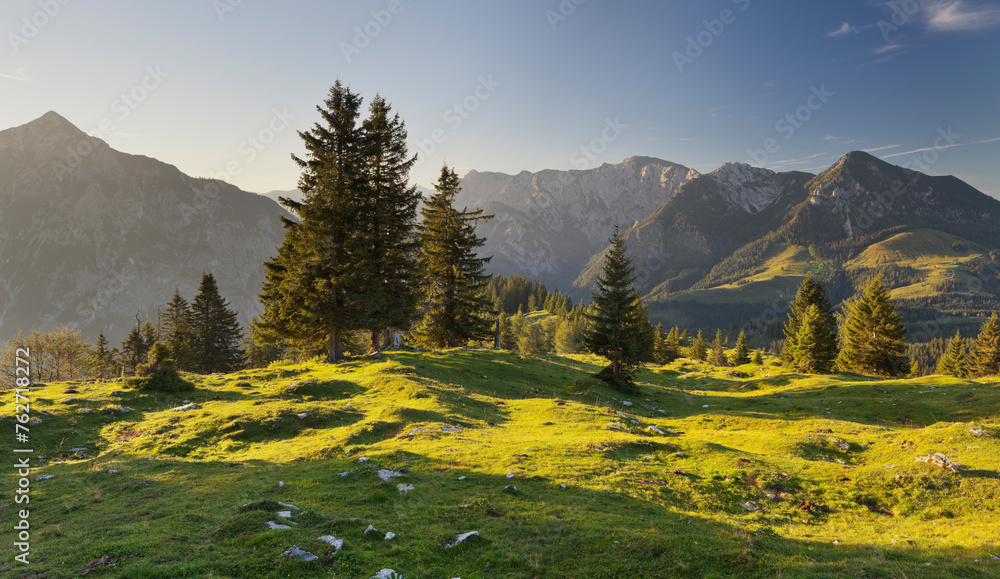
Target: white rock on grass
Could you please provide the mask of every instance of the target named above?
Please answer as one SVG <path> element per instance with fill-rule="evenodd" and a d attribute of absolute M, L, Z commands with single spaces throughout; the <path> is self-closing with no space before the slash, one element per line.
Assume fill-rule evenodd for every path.
<path fill-rule="evenodd" d="M 296 417 L 300 419 L 304 419 L 311 415 L 310 414 L 309 412 L 303 412 L 295 415 Z"/>
<path fill-rule="evenodd" d="M 344 471 L 342 472 L 337 474 L 338 477 L 347 477 L 350 473 L 350 471 Z"/>
<path fill-rule="evenodd" d="M 289 509 L 284 511 L 277 511 L 277 516 L 288 519 L 292 517 L 292 513 Z"/>
<path fill-rule="evenodd" d="M 982 436 L 985 434 L 984 430 L 976 428 L 973 428 L 969 429 L 969 432 L 977 436 Z"/>
<path fill-rule="evenodd" d="M 514 478 L 515 474 L 511 471 L 510 471 L 506 474 L 506 478 L 510 479 L 513 478 Z"/>
<path fill-rule="evenodd" d="M 287 484 L 282 481 L 278 481 L 277 486 L 279 488 L 281 488 Z"/>
<path fill-rule="evenodd" d="M 338 539 L 330 535 L 325 535 L 318 538 L 319 541 L 323 541 L 334 547 L 335 550 L 334 553 L 342 549 L 344 542 L 342 539 Z"/>
<path fill-rule="evenodd" d="M 396 485 L 400 495 L 405 495 L 409 492 L 416 489 L 413 485 L 405 484 L 400 484 Z"/>
<path fill-rule="evenodd" d="M 960 464 L 954 462 L 944 455 L 940 453 L 933 453 L 929 455 L 915 458 L 916 461 L 920 461 L 957 473 L 959 472 Z"/>
<path fill-rule="evenodd" d="M 302 509 L 298 507 L 290 504 L 286 504 L 281 502 L 277 502 L 277 504 L 288 509 L 289 509 L 296 511 L 298 511 Z"/>
<path fill-rule="evenodd" d="M 317 556 L 301 549 L 294 545 L 290 548 L 281 554 L 283 556 L 308 562 L 318 560 Z"/>
<path fill-rule="evenodd" d="M 384 540 L 388 541 L 393 539 L 397 536 L 395 533 L 391 532 L 387 532 L 385 535 Z"/>
<path fill-rule="evenodd" d="M 845 452 L 849 450 L 849 445 L 840 441 L 835 438 L 830 438 L 829 441 L 834 444 L 843 451 L 845 451 Z"/>
<path fill-rule="evenodd" d="M 72 452 L 84 452 L 88 450 L 88 448 L 84 447 L 77 447 L 69 449 Z"/>
<path fill-rule="evenodd" d="M 377 475 L 384 481 L 388 481 L 394 478 L 404 476 L 404 474 L 400 472 L 386 469 L 381 469 L 377 471 Z"/>
<path fill-rule="evenodd" d="M 459 481 L 463 481 L 467 479 L 467 477 L 466 476 L 462 476 L 457 479 Z"/>
<path fill-rule="evenodd" d="M 402 576 L 393 569 L 386 568 L 381 570 L 371 577 L 370 579 L 400 579 Z"/>
<path fill-rule="evenodd" d="M 363 533 L 363 536 L 367 536 L 371 533 L 378 533 L 377 529 L 372 525 L 369 525 L 365 530 Z"/>
<path fill-rule="evenodd" d="M 273 521 L 269 521 L 266 523 L 271 530 L 287 530 L 292 528 L 287 525 L 279 524 Z"/>
<path fill-rule="evenodd" d="M 192 403 L 170 409 L 172 411 L 178 412 L 189 411 L 200 409 L 200 406 L 196 404 Z"/>
<path fill-rule="evenodd" d="M 41 475 L 35 478 L 35 482 L 47 480 L 54 478 L 54 475 Z"/>
<path fill-rule="evenodd" d="M 369 457 L 365 456 L 363 456 L 357 459 L 357 463 L 365 463 L 369 461 L 370 460 Z"/>
<path fill-rule="evenodd" d="M 470 532 L 464 533 L 457 536 L 454 543 L 447 544 L 445 548 L 447 549 L 452 548 L 465 541 L 472 537 L 479 537 L 479 531 L 472 531 Z"/>
<path fill-rule="evenodd" d="M 647 430 L 660 435 L 665 435 L 665 432 L 656 427 L 651 425 L 651 426 L 647 427 Z"/>
<path fill-rule="evenodd" d="M 622 404 L 624 406 L 629 407 L 633 406 L 633 403 L 629 401 L 623 401 Z"/>

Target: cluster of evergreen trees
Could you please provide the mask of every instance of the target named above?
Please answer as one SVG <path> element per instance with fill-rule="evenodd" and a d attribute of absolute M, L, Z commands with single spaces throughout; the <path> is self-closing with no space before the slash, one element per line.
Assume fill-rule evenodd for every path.
<path fill-rule="evenodd" d="M 970 353 L 967 353 L 966 346 L 958 331 L 950 341 L 937 366 L 935 373 L 963 378 L 970 377 L 994 376 L 1000 374 L 1000 326 L 997 314 L 993 314 L 982 326 L 980 332 L 974 343 Z"/>
<path fill-rule="evenodd" d="M 460 185 L 455 171 L 444 165 L 434 194 L 422 209 L 423 220 L 418 226 L 417 213 L 421 197 L 407 179 L 416 158 L 407 153 L 405 124 L 382 97 L 376 96 L 370 103 L 368 117 L 361 120 L 362 98 L 338 80 L 319 111 L 323 119 L 307 132 L 299 132 L 308 153 L 305 159 L 292 156 L 302 171 L 298 188 L 305 194 L 301 203 L 282 197 L 281 204 L 298 214 L 300 220 L 282 219 L 286 234 L 277 256 L 265 264 L 265 279 L 260 296 L 264 311 L 254 325 L 254 334 L 261 342 L 308 351 L 325 350 L 327 362 L 343 359 L 345 342 L 353 332 L 369 332 L 372 354 L 382 351 L 380 336 L 387 332 L 395 338 L 409 329 L 420 343 L 433 347 L 449 347 L 489 338 L 493 334 L 492 303 L 485 292 L 490 278 L 483 272 L 488 259 L 475 255 L 485 241 L 475 235 L 476 222 L 490 218 L 478 210 L 458 210 L 453 205 Z"/>

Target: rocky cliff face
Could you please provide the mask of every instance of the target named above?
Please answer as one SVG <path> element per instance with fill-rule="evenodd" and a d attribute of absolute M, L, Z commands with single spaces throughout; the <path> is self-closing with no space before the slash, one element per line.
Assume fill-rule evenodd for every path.
<path fill-rule="evenodd" d="M 222 292 L 246 324 L 259 310 L 256 296 L 263 278 L 263 262 L 274 254 L 284 235 L 277 215 L 289 215 L 273 201 L 218 181 L 190 178 L 175 167 L 150 158 L 119 153 L 100 140 L 88 136 L 54 112 L 26 125 L 0 132 L 0 339 L 7 339 L 18 331 L 47 330 L 63 324 L 77 327 L 92 340 L 101 328 L 113 343 L 121 341 L 137 314 L 155 323 L 158 313 L 177 287 L 189 299 L 195 296 L 202 272 L 213 272 Z"/>
<path fill-rule="evenodd" d="M 462 181 L 462 191 L 457 199 L 457 206 L 480 207 L 496 217 L 477 229 L 488 240 L 482 254 L 495 256 L 489 270 L 496 273 L 526 275 L 540 279 L 553 287 L 568 288 L 590 258 L 605 246 L 616 221 L 626 228 L 644 219 L 670 199 L 681 185 L 699 174 L 683 166 L 653 158 L 635 157 L 616 165 L 607 164 L 592 170 L 525 172 L 515 175 L 472 171 Z"/>

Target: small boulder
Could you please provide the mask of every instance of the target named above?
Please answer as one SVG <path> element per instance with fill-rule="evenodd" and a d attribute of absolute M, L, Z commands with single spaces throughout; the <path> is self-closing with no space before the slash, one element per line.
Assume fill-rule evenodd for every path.
<path fill-rule="evenodd" d="M 357 459 L 357 463 L 365 463 L 369 461 L 370 460 L 369 457 L 365 456 L 363 456 Z"/>
<path fill-rule="evenodd" d="M 279 524 L 274 521 L 269 521 L 266 523 L 271 530 L 286 530 L 291 529 L 291 527 L 283 524 Z"/>
<path fill-rule="evenodd" d="M 54 475 L 41 475 L 35 478 L 35 482 L 47 480 L 54 478 Z"/>
<path fill-rule="evenodd" d="M 478 531 L 473 531 L 464 533 L 457 536 L 454 543 L 447 544 L 444 548 L 448 549 L 452 548 L 465 541 L 473 537 L 480 537 Z"/>
<path fill-rule="evenodd" d="M 402 576 L 392 569 L 386 568 L 381 570 L 371 577 L 370 579 L 400 579 Z"/>
<path fill-rule="evenodd" d="M 381 469 L 377 471 L 377 475 L 384 481 L 388 481 L 394 478 L 403 476 L 403 473 L 401 472 L 385 469 Z"/>
<path fill-rule="evenodd" d="M 290 548 L 281 554 L 283 556 L 307 562 L 318 560 L 318 556 L 303 550 L 294 545 Z"/>
<path fill-rule="evenodd" d="M 368 527 L 364 530 L 363 535 L 363 536 L 367 536 L 370 534 L 377 534 L 378 532 L 376 528 L 372 525 L 368 525 Z"/>
<path fill-rule="evenodd" d="M 400 495 L 405 495 L 416 488 L 413 485 L 405 484 L 398 484 L 397 487 Z"/>
<path fill-rule="evenodd" d="M 395 533 L 391 532 L 387 532 L 385 535 L 384 540 L 388 541 L 393 539 L 397 536 Z"/>
<path fill-rule="evenodd" d="M 342 549 L 344 542 L 342 539 L 338 539 L 330 535 L 325 535 L 318 538 L 319 541 L 325 542 L 334 547 L 334 553 Z"/>
<path fill-rule="evenodd" d="M 195 410 L 200 409 L 200 405 L 190 403 L 183 406 L 181 406 L 170 409 L 170 411 L 179 412 L 191 411 Z"/>

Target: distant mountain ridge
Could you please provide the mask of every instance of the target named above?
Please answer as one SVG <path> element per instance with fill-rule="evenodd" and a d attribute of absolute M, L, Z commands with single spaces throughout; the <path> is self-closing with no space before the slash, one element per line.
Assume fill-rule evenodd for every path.
<path fill-rule="evenodd" d="M 278 215 L 289 215 L 273 201 L 219 181 L 188 177 L 173 166 L 150 158 L 117 152 L 102 141 L 85 134 L 60 115 L 51 112 L 32 122 L 0 133 L 0 339 L 9 338 L 18 331 L 47 330 L 63 324 L 76 326 L 90 339 L 102 329 L 113 343 L 122 339 L 139 311 L 142 318 L 156 322 L 158 309 L 168 302 L 176 287 L 189 299 L 195 296 L 202 272 L 213 272 L 223 293 L 246 324 L 259 310 L 256 296 L 263 278 L 263 265 L 284 237 Z"/>

